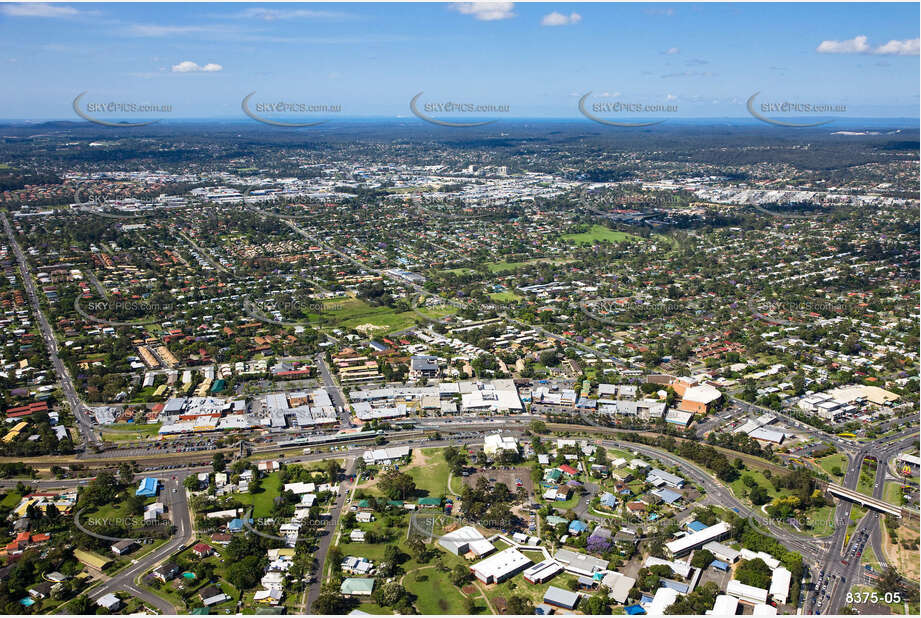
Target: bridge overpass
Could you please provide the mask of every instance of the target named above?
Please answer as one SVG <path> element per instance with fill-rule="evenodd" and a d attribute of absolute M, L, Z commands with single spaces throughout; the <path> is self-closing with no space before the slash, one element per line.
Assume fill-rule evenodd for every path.
<path fill-rule="evenodd" d="M 837 484 L 828 483 L 827 487 L 827 491 L 832 494 L 839 497 L 885 513 L 893 515 L 900 518 L 902 517 L 902 509 L 880 499 L 871 497 L 856 491 Z"/>

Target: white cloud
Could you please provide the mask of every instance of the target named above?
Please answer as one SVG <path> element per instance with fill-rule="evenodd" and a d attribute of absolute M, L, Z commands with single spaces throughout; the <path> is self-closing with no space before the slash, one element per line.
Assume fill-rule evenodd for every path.
<path fill-rule="evenodd" d="M 177 35 L 190 35 L 206 33 L 223 32 L 227 30 L 221 27 L 199 26 L 190 25 L 186 26 L 160 25 L 154 24 L 134 24 L 129 27 L 128 32 L 130 35 L 147 37 L 163 37 Z"/>
<path fill-rule="evenodd" d="M 675 95 L 671 94 L 667 94 L 666 96 L 666 100 L 671 101 L 676 100 L 678 97 Z"/>
<path fill-rule="evenodd" d="M 668 49 L 663 52 L 662 53 L 666 55 L 675 55 L 680 53 L 680 52 L 679 48 L 675 47 L 673 47 Z"/>
<path fill-rule="evenodd" d="M 842 41 L 830 40 L 826 40 L 821 42 L 816 51 L 820 53 L 840 54 L 859 53 L 867 53 L 870 49 L 865 35 L 860 35 L 851 39 Z"/>
<path fill-rule="evenodd" d="M 816 51 L 820 53 L 841 54 L 864 54 L 887 55 L 917 56 L 921 47 L 921 39 L 891 40 L 887 43 L 874 48 L 868 42 L 868 37 L 860 34 L 852 39 L 840 41 L 832 40 L 826 40 L 821 42 Z"/>
<path fill-rule="evenodd" d="M 283 10 L 263 8 L 260 7 L 247 9 L 232 16 L 234 17 L 248 19 L 259 19 L 267 21 L 298 19 L 340 19 L 352 17 L 351 15 L 343 12 L 302 9 L 292 10 Z"/>
<path fill-rule="evenodd" d="M 33 3 L 28 4 L 7 4 L 0 7 L 0 13 L 10 16 L 23 17 L 57 18 L 64 17 L 70 17 L 78 15 L 79 11 L 69 6 L 55 4 Z"/>
<path fill-rule="evenodd" d="M 463 3 L 453 3 L 452 8 L 462 14 L 474 16 L 476 20 L 485 21 L 493 21 L 507 19 L 514 17 L 514 2 L 465 2 Z"/>
<path fill-rule="evenodd" d="M 872 53 L 882 55 L 900 55 L 907 56 L 912 55 L 917 56 L 921 47 L 921 39 L 917 38 L 906 40 L 891 40 L 887 43 L 875 49 Z"/>
<path fill-rule="evenodd" d="M 201 66 L 194 62 L 190 61 L 184 61 L 171 67 L 171 71 L 175 73 L 209 72 L 218 72 L 223 70 L 223 68 L 220 64 L 211 63 Z"/>
<path fill-rule="evenodd" d="M 574 12 L 567 16 L 567 15 L 554 11 L 544 16 L 541 21 L 541 25 L 546 26 L 560 26 L 573 25 L 581 22 L 582 18 L 580 14 Z"/>

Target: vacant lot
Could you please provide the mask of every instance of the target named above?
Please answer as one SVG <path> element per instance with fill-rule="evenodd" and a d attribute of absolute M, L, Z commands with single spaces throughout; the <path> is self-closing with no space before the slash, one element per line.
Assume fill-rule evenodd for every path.
<path fill-rule="evenodd" d="M 528 496 L 533 500 L 533 483 L 531 477 L 530 469 L 526 467 L 516 467 L 508 470 L 498 469 L 493 469 L 479 470 L 465 478 L 465 483 L 471 486 L 475 486 L 480 477 L 484 477 L 493 485 L 500 483 L 504 483 L 512 493 L 516 493 L 517 489 L 517 485 L 516 481 L 520 480 L 524 489 L 528 492 Z"/>
<path fill-rule="evenodd" d="M 618 242 L 640 240 L 639 237 L 623 232 L 616 231 L 600 225 L 592 225 L 587 231 L 576 234 L 568 234 L 561 237 L 565 240 L 577 244 L 592 244 L 606 241 L 614 243 Z"/>

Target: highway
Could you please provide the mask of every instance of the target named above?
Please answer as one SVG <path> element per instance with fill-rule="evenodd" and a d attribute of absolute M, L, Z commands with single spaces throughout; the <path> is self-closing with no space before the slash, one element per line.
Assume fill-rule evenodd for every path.
<path fill-rule="evenodd" d="M 89 410 L 79 397 L 69 373 L 58 355 L 58 345 L 53 331 L 42 310 L 32 276 L 31 267 L 17 240 L 5 213 L 0 213 L 5 230 L 18 263 L 23 283 L 51 360 L 65 397 L 76 420 L 80 432 L 83 436 L 86 445 L 97 445 L 100 441 L 91 419 Z"/>

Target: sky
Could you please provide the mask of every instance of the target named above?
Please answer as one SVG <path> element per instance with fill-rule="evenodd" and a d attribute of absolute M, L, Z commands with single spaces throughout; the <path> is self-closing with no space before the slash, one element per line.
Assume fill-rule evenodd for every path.
<path fill-rule="evenodd" d="M 787 102 L 843 106 L 836 114 L 864 118 L 919 117 L 919 3 L 712 4 L 700 3 L 614 4 L 548 2 L 544 3 L 376 3 L 258 4 L 240 3 L 130 4 L 98 3 L 0 4 L 0 78 L 3 84 L 1 119 L 78 119 L 71 105 L 78 93 L 87 92 L 81 102 L 170 105 L 163 118 L 244 118 L 240 100 L 254 91 L 249 110 L 268 102 L 340 106 L 340 112 L 326 116 L 411 117 L 410 100 L 423 91 L 417 109 L 432 109 L 431 117 L 450 117 L 424 105 L 439 102 L 508 106 L 491 117 L 580 118 L 579 99 L 589 92 L 588 107 L 605 102 L 674 107 L 658 116 L 696 118 L 747 117 L 746 100 L 759 91 L 756 103 Z"/>

